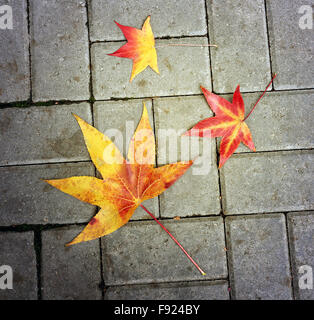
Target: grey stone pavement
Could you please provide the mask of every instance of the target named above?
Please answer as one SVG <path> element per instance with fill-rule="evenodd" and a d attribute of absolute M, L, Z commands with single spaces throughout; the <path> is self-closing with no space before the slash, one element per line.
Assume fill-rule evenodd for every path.
<path fill-rule="evenodd" d="M 13 268 L 13 290 L 0 290 L 0 299 L 314 299 L 314 290 L 303 288 L 305 276 L 309 286 L 314 267 L 314 148 L 313 103 L 314 94 L 313 27 L 304 29 L 304 14 L 313 8 L 313 0 L 158 0 L 154 1 L 144 0 L 0 0 L 0 5 L 12 6 L 13 29 L 0 30 L 0 263 Z M 212 144 L 209 161 L 210 169 L 206 175 L 193 175 L 191 170 L 173 186 L 158 198 L 144 204 L 157 215 L 207 273 L 203 278 L 167 234 L 139 208 L 128 224 L 112 234 L 100 239 L 65 248 L 64 244 L 73 238 L 97 211 L 96 207 L 81 202 L 45 184 L 41 179 L 61 178 L 76 175 L 97 175 L 72 112 L 78 115 L 104 132 L 108 129 L 125 130 L 127 121 L 139 121 L 144 100 L 155 129 L 187 130 L 200 120 L 213 115 L 201 94 L 200 85 L 231 100 L 235 87 L 240 83 L 247 113 L 270 81 L 272 73 L 279 73 L 273 85 L 247 121 L 252 133 L 257 152 L 253 153 L 242 145 L 221 170 L 217 169 L 219 139 Z M 126 43 L 123 35 L 112 20 L 139 28 L 149 14 L 157 45 L 172 43 L 205 44 L 209 42 L 217 44 L 219 48 L 197 47 L 162 47 L 157 49 L 160 76 L 148 68 L 129 83 L 132 61 L 106 55 Z M 157 151 L 156 165 L 165 164 L 164 151 L 156 134 L 160 147 Z"/>

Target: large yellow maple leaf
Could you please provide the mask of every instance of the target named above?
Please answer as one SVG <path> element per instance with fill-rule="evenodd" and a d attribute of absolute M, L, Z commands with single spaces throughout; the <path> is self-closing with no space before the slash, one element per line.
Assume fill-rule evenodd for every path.
<path fill-rule="evenodd" d="M 133 60 L 133 66 L 130 81 L 131 82 L 136 75 L 145 70 L 147 66 L 150 66 L 155 72 L 159 74 L 157 62 L 157 55 L 155 47 L 155 41 L 154 37 L 150 23 L 150 16 L 148 16 L 143 25 L 141 30 L 128 26 L 124 26 L 114 21 L 121 30 L 128 41 L 128 42 L 116 51 L 110 55 L 124 58 L 128 58 Z"/>
<path fill-rule="evenodd" d="M 45 181 L 58 189 L 80 200 L 101 207 L 100 211 L 93 217 L 85 228 L 69 245 L 98 238 L 113 232 L 128 222 L 138 206 L 145 200 L 156 197 L 172 185 L 192 165 L 192 161 L 179 162 L 154 168 L 155 152 L 155 145 L 154 134 L 149 122 L 147 110 L 144 103 L 143 114 L 129 146 L 128 155 L 128 160 L 125 160 L 113 142 L 106 136 L 74 114 L 83 133 L 86 145 L 93 163 L 101 174 L 104 179 L 88 176 L 81 176 Z"/>

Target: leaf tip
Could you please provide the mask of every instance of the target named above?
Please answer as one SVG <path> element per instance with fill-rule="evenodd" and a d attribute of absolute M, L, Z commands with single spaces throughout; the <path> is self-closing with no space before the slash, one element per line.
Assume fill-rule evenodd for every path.
<path fill-rule="evenodd" d="M 74 241 L 76 240 L 74 238 L 73 240 L 69 242 L 64 245 L 65 247 L 69 247 L 78 242 Z"/>

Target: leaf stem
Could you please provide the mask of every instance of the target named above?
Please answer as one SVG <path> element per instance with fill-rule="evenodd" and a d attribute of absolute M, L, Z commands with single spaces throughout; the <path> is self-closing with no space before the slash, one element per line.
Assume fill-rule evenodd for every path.
<path fill-rule="evenodd" d="M 192 44 L 176 43 L 168 43 L 170 44 L 155 46 L 155 48 L 159 48 L 173 46 L 179 46 L 196 47 L 218 47 L 217 45 L 213 44 Z"/>
<path fill-rule="evenodd" d="M 271 80 L 264 91 L 255 104 L 249 113 L 245 118 L 243 121 L 244 121 L 248 118 L 255 108 L 258 103 L 262 98 L 266 92 L 267 90 L 270 86 L 274 79 L 276 78 L 277 74 L 274 74 L 273 78 Z"/>
<path fill-rule="evenodd" d="M 168 234 L 172 239 L 180 248 L 199 271 L 201 274 L 205 276 L 206 274 L 198 265 L 194 260 L 187 252 L 182 246 L 170 232 L 165 228 L 163 224 L 161 224 L 151 212 L 145 207 L 141 204 L 140 206 L 158 223 L 162 228 L 162 229 L 168 233 Z"/>

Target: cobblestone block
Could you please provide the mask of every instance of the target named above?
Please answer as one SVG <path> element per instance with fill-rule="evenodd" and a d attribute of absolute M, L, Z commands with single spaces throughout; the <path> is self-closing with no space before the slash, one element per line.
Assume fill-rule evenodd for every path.
<path fill-rule="evenodd" d="M 194 282 L 188 283 L 141 285 L 109 287 L 106 291 L 105 298 L 107 300 L 180 300 L 229 300 L 228 285 L 227 281 L 203 281 L 201 282 Z"/>
<path fill-rule="evenodd" d="M 100 0 L 93 0 L 89 2 L 89 17 L 91 37 L 91 41 L 116 40 L 123 40 L 124 37 L 119 28 L 114 24 L 114 20 L 124 25 L 132 26 L 140 30 L 143 23 L 147 16 L 151 14 L 151 23 L 153 31 L 155 37 L 170 37 L 187 36 L 206 35 L 207 32 L 204 1 L 200 0 L 180 0 L 182 1 L 160 0 L 151 1 L 143 0 L 113 0 L 104 2 Z"/>
<path fill-rule="evenodd" d="M 265 215 L 234 217 L 227 217 L 226 222 L 226 227 L 228 250 L 230 273 L 232 288 L 231 294 L 234 299 L 248 299 L 252 300 L 267 299 L 273 300 L 282 299 L 292 299 L 291 280 L 285 221 L 284 214 L 269 214 Z"/>
<path fill-rule="evenodd" d="M 165 226 L 177 239 L 182 245 L 204 270 L 208 275 L 202 276 L 168 235 L 156 222 L 152 221 L 131 222 L 117 231 L 103 238 L 102 239 L 104 270 L 104 280 L 107 286 L 114 285 L 175 281 L 199 280 L 223 278 L 227 277 L 227 272 L 223 221 L 221 217 L 215 218 L 182 219 L 179 221 L 171 220 L 162 222 Z M 193 237 L 197 232 L 197 236 Z"/>
<path fill-rule="evenodd" d="M 68 242 L 74 238 L 82 229 L 82 227 L 72 227 L 70 228 L 62 228 L 47 230 L 42 232 L 42 297 L 46 300 L 97 300 L 101 299 L 101 292 L 99 286 L 101 281 L 99 247 L 99 240 L 90 241 L 67 247 L 63 246 Z"/>
<path fill-rule="evenodd" d="M 50 106 L 44 106 L 25 108 L 6 108 L 0 110 L 0 165 L 30 164 L 37 163 L 88 160 L 89 156 L 81 131 L 75 119 L 72 115 L 72 112 L 78 115 L 88 122 L 92 122 L 90 106 L 87 102 L 79 104 Z"/>
<path fill-rule="evenodd" d="M 314 213 L 310 212 L 288 213 L 288 222 L 289 238 L 292 262 L 292 266 L 294 281 L 295 298 L 303 300 L 314 300 L 314 295 L 313 282 L 312 284 L 312 288 L 303 288 L 299 286 L 299 280 L 302 285 L 305 281 L 310 287 L 309 279 L 312 275 L 313 280 L 314 260 Z M 304 281 L 306 277 L 308 280 Z"/>
<path fill-rule="evenodd" d="M 92 45 L 91 56 L 92 60 L 93 88 L 94 97 L 98 100 L 114 98 L 127 98 L 195 94 L 201 93 L 199 85 L 202 85 L 210 90 L 211 88 L 209 57 L 208 47 L 163 47 L 157 48 L 159 75 L 149 68 L 137 75 L 131 83 L 129 81 L 132 68 L 132 60 L 109 56 L 107 54 L 112 53 L 126 42 L 109 42 L 107 43 L 96 43 Z M 195 38 L 160 40 L 156 40 L 156 46 L 164 46 L 170 43 L 205 44 L 208 42 L 206 37 L 193 37 Z"/>
<path fill-rule="evenodd" d="M 314 148 L 313 108 L 314 91 L 293 91 L 289 92 L 270 92 L 262 99 L 250 117 L 246 121 L 251 131 L 256 149 L 258 151 L 287 150 L 292 149 L 309 149 Z M 248 113 L 258 98 L 259 94 L 243 94 L 243 96 L 246 106 L 246 112 Z M 235 153 L 242 152 L 251 152 L 242 143 Z M 230 102 L 233 98 L 229 96 Z"/>
<path fill-rule="evenodd" d="M 287 152 L 279 152 L 252 154 L 233 155 L 223 167 L 221 177 L 224 214 L 237 214 L 291 211 L 300 210 L 310 210 L 314 208 L 314 184 L 312 179 L 314 172 L 314 155 L 313 151 L 291 151 Z"/>
<path fill-rule="evenodd" d="M 37 281 L 36 258 L 34 246 L 34 237 L 33 232 L 0 232 L 0 241 L 1 245 L 0 256 L 0 266 L 6 265 L 11 267 L 13 272 L 13 289 L 0 290 L 0 300 L 37 300 Z"/>
<path fill-rule="evenodd" d="M 64 178 L 74 176 L 94 176 L 94 167 L 89 163 L 73 163 L 71 164 L 60 164 L 4 167 L 0 169 L 0 226 L 7 226 L 25 224 L 69 223 L 86 222 L 92 217 L 95 212 L 95 207 L 91 205 L 84 203 L 62 192 L 42 181 L 44 179 Z"/>
<path fill-rule="evenodd" d="M 216 147 L 215 140 L 208 138 L 200 139 L 196 138 L 180 137 L 183 133 L 192 127 L 199 121 L 204 118 L 213 116 L 205 100 L 201 95 L 195 97 L 166 98 L 154 99 L 154 105 L 156 128 L 158 135 L 158 152 L 157 159 L 159 166 L 166 163 L 197 158 L 193 166 L 170 188 L 163 193 L 160 197 L 161 216 L 166 217 L 219 214 L 220 210 L 218 175 L 216 161 Z M 185 155 L 185 150 L 189 151 L 190 154 Z"/>
<path fill-rule="evenodd" d="M 30 99 L 30 79 L 29 56 L 29 40 L 28 33 L 27 10 L 27 1 L 25 0 L 16 1 L 12 0 L 8 0 L 0 5 L 9 5 L 12 9 L 12 29 L 5 29 L 0 31 L 1 54 L 0 57 L 0 103 L 23 101 Z M 6 12 L 1 11 L 1 15 Z M 11 27 L 8 23 L 7 27 Z"/>
<path fill-rule="evenodd" d="M 313 23 L 308 25 L 310 28 L 303 29 L 306 14 L 311 17 L 307 19 L 307 23 L 310 23 L 312 13 L 311 1 L 296 0 L 278 1 L 272 1 L 266 0 L 269 31 L 270 47 L 271 51 L 272 67 L 273 72 L 279 73 L 274 82 L 274 88 L 278 90 L 287 89 L 314 88 L 313 73 L 314 64 L 313 61 L 314 50 L 313 33 Z M 307 5 L 306 11 L 301 7 Z"/>
<path fill-rule="evenodd" d="M 48 1 L 36 0 L 31 0 L 30 5 L 31 37 L 32 74 L 33 101 L 61 100 L 86 100 L 90 98 L 89 85 L 90 76 L 89 73 L 89 56 L 86 7 L 84 1 L 70 0 L 52 0 Z"/>
<path fill-rule="evenodd" d="M 140 100 L 122 100 L 119 101 L 96 102 L 94 105 L 94 119 L 96 128 L 111 138 L 114 137 L 114 141 L 117 146 L 124 156 L 126 158 L 130 140 L 133 136 L 141 117 L 143 108 L 143 102 Z M 158 218 L 159 214 L 158 197 L 156 198 L 147 200 L 144 204 Z M 150 219 L 150 217 L 140 206 L 135 212 L 131 219 L 131 220 Z M 152 101 L 147 99 L 144 102 L 147 108 L 151 125 L 154 130 Z"/>
<path fill-rule="evenodd" d="M 208 16 L 208 24 L 211 43 L 218 45 L 218 48 L 211 50 L 213 85 L 214 91 L 220 93 L 229 93 L 233 92 L 239 83 L 243 91 L 253 91 L 264 90 L 271 77 L 270 72 L 269 51 L 268 47 L 264 0 L 251 1 L 249 0 L 230 0 L 224 1 L 223 6 L 220 0 L 207 0 Z"/>

